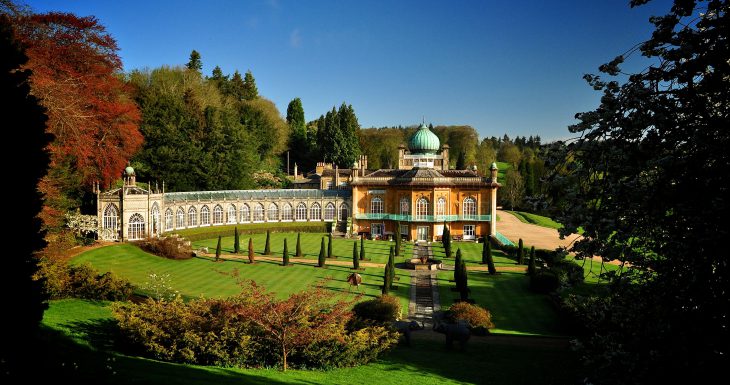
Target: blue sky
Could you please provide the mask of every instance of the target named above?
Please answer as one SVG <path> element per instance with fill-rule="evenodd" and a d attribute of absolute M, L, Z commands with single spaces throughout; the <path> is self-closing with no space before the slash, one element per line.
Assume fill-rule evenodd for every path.
<path fill-rule="evenodd" d="M 27 2 L 36 12 L 57 11 L 96 16 L 118 42 L 125 70 L 185 64 L 192 49 L 201 52 L 205 75 L 217 64 L 227 73 L 253 71 L 261 95 L 274 101 L 283 115 L 291 98 L 301 97 L 308 121 L 345 102 L 353 105 L 362 127 L 419 124 L 422 118 L 434 124 L 465 124 L 473 126 L 481 136 L 539 135 L 545 140 L 571 138 L 566 126 L 574 122 L 574 113 L 596 108 L 600 95 L 582 81 L 583 73 L 597 73 L 597 67 L 651 36 L 649 16 L 666 14 L 671 4 L 670 0 L 655 0 L 646 6 L 630 9 L 627 0 L 553 1 L 286 1 L 282 0 L 238 1 L 50 1 L 34 0 Z M 638 56 L 628 63 L 630 69 L 641 69 L 647 64 Z"/>

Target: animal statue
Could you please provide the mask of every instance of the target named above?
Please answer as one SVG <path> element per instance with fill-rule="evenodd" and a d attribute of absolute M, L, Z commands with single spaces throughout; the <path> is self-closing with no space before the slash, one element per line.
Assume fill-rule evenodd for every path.
<path fill-rule="evenodd" d="M 348 291 L 353 287 L 354 285 L 359 292 L 359 286 L 362 282 L 362 278 L 360 274 L 354 272 L 347 277 L 347 281 L 350 285 Z"/>
<path fill-rule="evenodd" d="M 449 323 L 445 318 L 443 312 L 435 312 L 433 318 L 434 323 L 433 326 L 433 330 L 440 333 L 445 334 L 447 348 L 449 349 L 453 348 L 453 343 L 455 342 L 459 343 L 461 350 L 465 350 L 466 344 L 469 339 L 471 334 L 468 322 L 458 319 L 456 323 Z"/>
<path fill-rule="evenodd" d="M 392 324 L 393 327 L 398 333 L 403 334 L 406 346 L 410 346 L 411 336 L 411 331 L 416 330 L 422 330 L 425 328 L 416 321 L 394 321 Z"/>

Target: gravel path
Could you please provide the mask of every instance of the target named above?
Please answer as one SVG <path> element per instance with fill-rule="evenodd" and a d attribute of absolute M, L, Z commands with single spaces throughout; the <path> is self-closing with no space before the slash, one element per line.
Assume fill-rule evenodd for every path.
<path fill-rule="evenodd" d="M 502 234 L 510 240 L 516 245 L 521 237 L 525 244 L 541 249 L 553 250 L 559 247 L 568 247 L 581 237 L 579 234 L 572 234 L 561 240 L 557 230 L 532 224 L 521 222 L 518 218 L 511 214 L 501 210 L 497 211 L 500 219 L 497 223 L 497 231 Z"/>

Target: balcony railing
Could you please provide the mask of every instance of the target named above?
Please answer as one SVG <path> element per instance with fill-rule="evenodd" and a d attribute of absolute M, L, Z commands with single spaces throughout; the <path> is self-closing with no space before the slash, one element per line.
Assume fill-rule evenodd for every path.
<path fill-rule="evenodd" d="M 468 221 L 473 221 L 477 222 L 482 221 L 491 221 L 491 215 L 412 215 L 407 215 L 387 213 L 358 213 L 354 215 L 356 219 L 375 220 L 387 220 L 405 222 L 445 222 Z"/>

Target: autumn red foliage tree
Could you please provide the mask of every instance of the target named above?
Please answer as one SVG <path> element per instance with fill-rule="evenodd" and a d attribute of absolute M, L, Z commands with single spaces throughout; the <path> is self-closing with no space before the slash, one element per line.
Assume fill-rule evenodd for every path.
<path fill-rule="evenodd" d="M 346 323 L 352 316 L 351 307 L 360 297 L 356 297 L 348 301 L 344 300 L 332 301 L 332 293 L 325 290 L 321 285 L 315 289 L 292 294 L 288 299 L 282 300 L 277 299 L 274 293 L 268 292 L 251 281 L 244 287 L 240 298 L 246 298 L 246 303 L 238 309 L 239 314 L 245 319 L 261 328 L 276 343 L 281 355 L 282 370 L 286 371 L 288 367 L 287 360 L 290 353 L 297 348 L 303 348 L 317 342 L 329 339 L 334 335 L 344 335 L 344 327 Z"/>
<path fill-rule="evenodd" d="M 63 213 L 79 206 L 81 197 L 96 180 L 106 187 L 119 176 L 126 163 L 142 144 L 143 138 L 138 129 L 140 114 L 121 73 L 122 66 L 116 42 L 94 16 L 81 17 L 68 13 L 51 12 L 44 14 L 17 14 L 13 18 L 19 40 L 27 47 L 26 53 L 30 61 L 23 67 L 32 70 L 31 90 L 48 112 L 47 131 L 56 137 L 49 146 L 51 157 L 51 169 L 39 186 L 45 197 L 45 203 L 41 216 L 47 229 L 54 230 L 63 226 Z"/>

